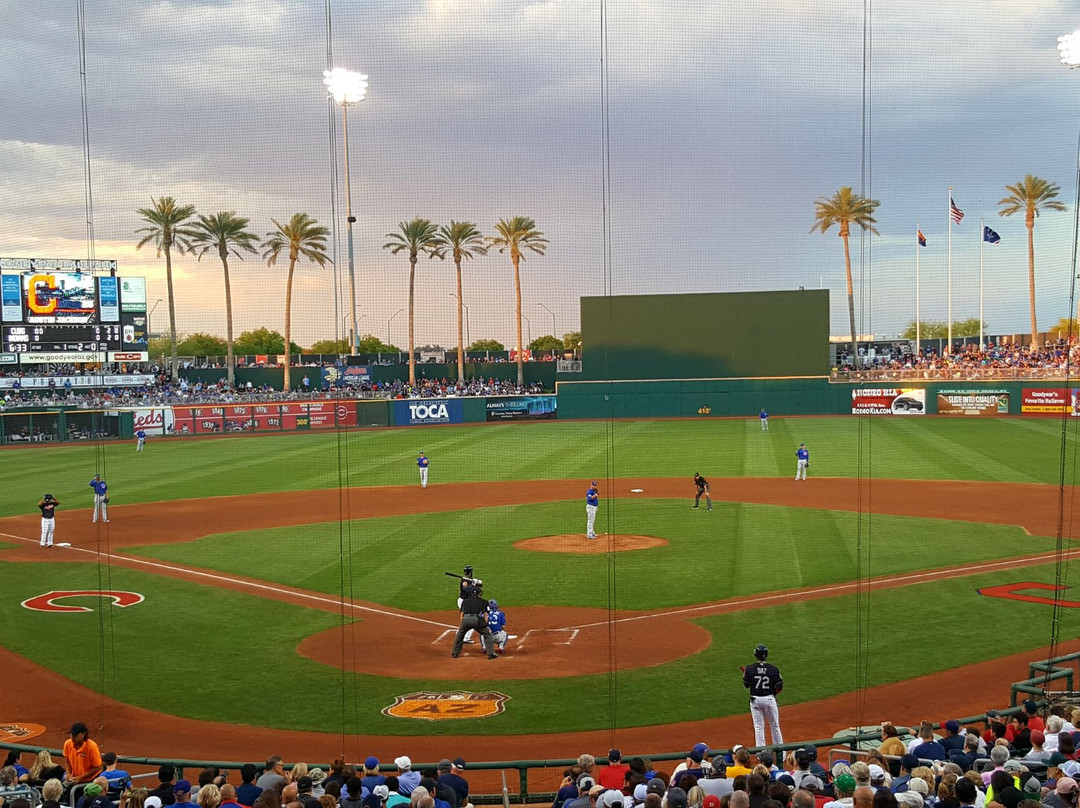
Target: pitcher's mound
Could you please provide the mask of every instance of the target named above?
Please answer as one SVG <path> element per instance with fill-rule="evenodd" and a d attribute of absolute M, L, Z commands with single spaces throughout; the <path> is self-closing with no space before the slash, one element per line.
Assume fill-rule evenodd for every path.
<path fill-rule="evenodd" d="M 556 552 L 582 554 L 601 554 L 611 552 L 639 550 L 669 545 L 666 539 L 652 536 L 625 534 L 601 534 L 595 539 L 587 539 L 584 534 L 563 534 L 550 536 L 535 537 L 515 542 L 513 546 L 522 549 L 544 552 Z"/>

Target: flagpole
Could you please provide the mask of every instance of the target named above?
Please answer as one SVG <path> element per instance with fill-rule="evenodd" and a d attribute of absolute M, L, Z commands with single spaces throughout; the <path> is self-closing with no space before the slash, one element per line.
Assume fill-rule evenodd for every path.
<path fill-rule="evenodd" d="M 947 341 L 946 353 L 951 355 L 952 351 L 953 330 L 952 299 L 952 225 L 953 218 L 952 214 L 952 186 L 948 188 L 949 204 L 947 212 L 948 218 L 948 248 L 947 291 L 948 307 Z"/>
<path fill-rule="evenodd" d="M 919 235 L 921 231 L 918 220 L 917 223 L 917 230 L 915 243 L 916 247 L 916 286 L 915 290 L 916 304 L 916 353 L 921 356 L 921 323 L 920 300 L 920 252 Z"/>
<path fill-rule="evenodd" d="M 985 233 L 983 220 L 981 217 L 980 222 L 980 270 L 979 277 L 980 281 L 979 286 L 980 296 L 979 311 L 980 333 L 979 331 L 980 346 L 980 350 L 985 350 L 983 310 L 984 294 L 984 255 Z"/>

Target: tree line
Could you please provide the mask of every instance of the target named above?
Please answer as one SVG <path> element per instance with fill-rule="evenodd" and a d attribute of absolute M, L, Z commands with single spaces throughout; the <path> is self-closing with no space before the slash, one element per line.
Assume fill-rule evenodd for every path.
<path fill-rule="evenodd" d="M 878 236 L 874 214 L 881 202 L 853 193 L 851 186 L 843 186 L 831 197 L 820 196 L 815 202 L 815 222 L 810 232 L 826 233 L 835 224 L 843 243 L 850 327 L 852 357 L 858 356 L 856 336 L 854 297 L 849 242 L 850 229 L 853 225 Z M 1056 199 L 1060 190 L 1058 185 L 1029 174 L 1020 182 L 1006 186 L 1007 195 L 998 202 L 1000 216 L 1005 217 L 1024 212 L 1027 232 L 1028 260 L 1028 283 L 1031 336 L 1031 347 L 1037 347 L 1038 333 L 1036 310 L 1035 258 L 1034 253 L 1034 222 L 1041 212 L 1049 210 L 1062 211 L 1067 207 Z"/>
<path fill-rule="evenodd" d="M 305 213 L 296 213 L 286 223 L 271 218 L 274 228 L 261 239 L 249 229 L 250 220 L 230 210 L 199 216 L 194 205 L 180 205 L 172 196 L 161 196 L 137 212 L 144 225 L 135 231 L 141 236 L 137 249 L 151 243 L 165 262 L 169 324 L 168 338 L 173 381 L 178 378 L 178 347 L 172 267 L 173 252 L 195 254 L 199 260 L 210 252 L 216 253 L 223 267 L 226 319 L 225 351 L 229 386 L 235 385 L 235 348 L 229 258 L 260 253 L 268 267 L 273 267 L 286 255 L 288 260 L 283 332 L 280 353 L 284 354 L 284 390 L 291 389 L 290 371 L 291 355 L 300 350 L 291 339 L 293 277 L 297 263 L 303 259 L 322 268 L 332 261 L 326 253 L 329 229 Z M 528 253 L 544 256 L 548 241 L 532 219 L 523 215 L 497 221 L 493 235 L 484 236 L 473 222 L 453 221 L 444 226 L 419 217 L 399 223 L 397 230 L 387 234 L 383 248 L 394 254 L 404 253 L 409 260 L 408 327 L 409 385 L 415 385 L 415 268 L 420 256 L 443 259 L 450 255 L 455 263 L 457 287 L 458 374 L 463 382 L 465 345 L 463 340 L 462 261 L 485 255 L 492 249 L 508 254 L 513 270 L 515 296 L 517 384 L 524 384 L 520 264 Z M 499 349 L 468 346 L 474 350 L 503 350 Z"/>

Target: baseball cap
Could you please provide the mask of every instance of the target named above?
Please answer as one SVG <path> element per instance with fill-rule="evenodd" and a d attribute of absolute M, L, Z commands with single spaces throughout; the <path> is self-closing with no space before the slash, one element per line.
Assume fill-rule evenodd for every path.
<path fill-rule="evenodd" d="M 1040 730 L 1033 730 L 1030 734 L 1030 738 L 1033 744 L 1040 745 L 1045 744 L 1045 735 L 1044 731 Z"/>
<path fill-rule="evenodd" d="M 647 795 L 647 785 L 644 783 L 639 783 L 634 787 L 633 796 L 636 803 L 643 803 Z"/>
<path fill-rule="evenodd" d="M 607 758 L 610 761 L 618 761 L 622 759 L 621 751 L 615 748 L 613 748 L 608 751 Z"/>
<path fill-rule="evenodd" d="M 846 791 L 854 789 L 856 784 L 855 778 L 851 775 L 846 773 L 839 776 L 835 779 L 835 786 L 839 789 Z"/>
<path fill-rule="evenodd" d="M 1000 716 L 1000 712 L 996 710 L 987 710 L 986 714 L 988 718 L 996 718 Z"/>
<path fill-rule="evenodd" d="M 590 482 L 591 486 L 597 486 L 598 482 L 594 480 Z"/>
<path fill-rule="evenodd" d="M 709 749 L 709 745 L 703 742 L 699 742 L 691 748 L 701 752 L 704 757 L 707 754 Z"/>
<path fill-rule="evenodd" d="M 907 753 L 901 757 L 901 764 L 904 769 L 911 771 L 920 765 L 918 757 L 915 754 Z"/>
<path fill-rule="evenodd" d="M 454 767 L 461 769 L 466 769 L 466 763 L 465 759 L 461 757 L 456 757 L 452 762 Z"/>
<path fill-rule="evenodd" d="M 711 794 L 707 794 L 703 802 L 703 808 L 720 808 L 721 803 L 718 796 Z"/>
<path fill-rule="evenodd" d="M 955 733 L 959 731 L 960 727 L 959 722 L 954 719 L 948 719 L 943 725 L 946 730 L 950 732 Z"/>
<path fill-rule="evenodd" d="M 871 781 L 878 780 L 883 780 L 885 777 L 885 770 L 877 764 L 869 764 L 868 768 L 869 768 L 870 777 Z"/>
<path fill-rule="evenodd" d="M 913 791 L 927 797 L 929 793 L 929 786 L 927 782 L 920 777 L 913 777 L 908 783 L 908 790 Z"/>
<path fill-rule="evenodd" d="M 297 779 L 296 783 L 299 791 L 301 792 L 311 790 L 313 786 L 313 781 L 311 777 L 307 775 L 304 775 Z"/>
<path fill-rule="evenodd" d="M 1033 713 L 1037 711 L 1038 707 L 1037 703 L 1031 699 L 1027 699 L 1023 701 L 1023 706 L 1025 711 Z"/>
<path fill-rule="evenodd" d="M 804 748 L 812 761 L 817 759 L 817 748 L 812 744 L 807 744 Z M 734 748 L 738 748 L 738 744 L 737 746 Z"/>
<path fill-rule="evenodd" d="M 775 756 L 773 752 L 767 748 L 763 750 L 759 751 L 757 755 L 759 762 L 767 767 L 771 767 L 775 762 Z"/>
<path fill-rule="evenodd" d="M 1080 773 L 1080 762 L 1072 760 L 1064 761 L 1060 766 L 1061 770 L 1066 776 L 1076 778 Z"/>
<path fill-rule="evenodd" d="M 452 764 L 450 760 L 445 758 L 440 760 L 437 766 L 438 770 L 443 771 L 448 771 L 452 768 Z"/>
<path fill-rule="evenodd" d="M 317 784 L 325 780 L 326 774 L 324 770 L 318 767 L 314 767 L 308 772 L 314 784 Z"/>
<path fill-rule="evenodd" d="M 823 789 L 823 784 L 820 778 L 814 775 L 803 776 L 800 786 L 802 789 L 811 790 L 819 790 Z"/>
<path fill-rule="evenodd" d="M 595 784 L 595 780 L 588 774 L 583 774 L 578 777 L 577 784 L 579 790 L 585 792 L 592 788 Z"/>
<path fill-rule="evenodd" d="M 1071 777 L 1064 777 L 1058 779 L 1056 784 L 1055 791 L 1062 794 L 1077 791 L 1077 782 Z"/>
<path fill-rule="evenodd" d="M 607 789 L 602 793 L 597 802 L 598 808 L 622 808 L 624 801 L 621 791 L 614 789 Z"/>
<path fill-rule="evenodd" d="M 188 793 L 191 789 L 191 785 L 189 781 L 182 779 L 175 784 L 173 788 L 174 793 Z"/>
<path fill-rule="evenodd" d="M 688 799 L 686 791 L 678 787 L 674 787 L 668 790 L 667 799 L 668 808 L 688 808 Z"/>
<path fill-rule="evenodd" d="M 703 756 L 701 752 L 695 749 L 690 751 L 688 757 L 696 763 L 701 763 L 703 760 Z"/>
<path fill-rule="evenodd" d="M 655 777 L 647 782 L 647 793 L 652 794 L 657 794 L 663 796 L 667 789 L 664 781 L 660 778 Z"/>
<path fill-rule="evenodd" d="M 776 782 L 781 783 L 788 786 L 789 788 L 794 789 L 795 788 L 795 784 L 794 780 L 791 775 L 785 773 L 780 775 L 776 778 Z"/>
<path fill-rule="evenodd" d="M 389 789 L 385 784 L 381 784 L 374 787 L 372 791 L 373 794 L 384 800 L 388 798 L 389 794 Z"/>
<path fill-rule="evenodd" d="M 398 769 L 403 771 L 410 769 L 412 764 L 411 759 L 407 756 L 403 755 L 396 758 L 394 762 Z"/>
<path fill-rule="evenodd" d="M 91 782 L 86 785 L 83 792 L 86 797 L 93 797 L 102 794 L 102 787 L 97 783 Z"/>
<path fill-rule="evenodd" d="M 1022 763 L 1016 759 L 1008 759 L 1003 765 L 1003 770 L 1007 772 L 1014 773 L 1020 772 L 1024 769 Z"/>
<path fill-rule="evenodd" d="M 379 768 L 380 762 L 375 756 L 370 756 L 365 759 L 364 765 L 366 769 L 374 769 Z"/>
<path fill-rule="evenodd" d="M 162 808 L 162 802 L 160 797 L 155 795 L 151 795 L 146 798 L 144 802 L 144 808 Z"/>

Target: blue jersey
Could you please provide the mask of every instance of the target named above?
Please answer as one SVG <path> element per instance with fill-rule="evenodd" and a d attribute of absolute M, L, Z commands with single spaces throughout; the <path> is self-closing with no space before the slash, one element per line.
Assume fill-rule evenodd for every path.
<path fill-rule="evenodd" d="M 767 412 L 763 409 L 762 409 L 759 415 L 760 419 L 765 420 L 767 420 L 768 416 Z"/>
<path fill-rule="evenodd" d="M 798 460 L 809 460 L 809 451 L 804 447 L 799 448 L 796 453 Z"/>
<path fill-rule="evenodd" d="M 90 481 L 89 485 L 94 491 L 96 495 L 103 496 L 106 494 L 107 488 L 105 481 L 99 479 L 95 479 Z"/>
<path fill-rule="evenodd" d="M 145 431 L 144 431 L 140 429 L 136 433 L 136 437 L 140 439 L 144 439 L 146 435 Z"/>
<path fill-rule="evenodd" d="M 586 499 L 586 504 L 589 506 L 598 506 L 599 502 L 599 498 L 597 488 L 591 487 L 587 490 Z"/>
<path fill-rule="evenodd" d="M 418 467 L 423 469 L 428 467 L 429 463 L 428 457 L 422 454 L 418 458 L 416 462 Z"/>
<path fill-rule="evenodd" d="M 500 609 L 489 609 L 487 616 L 487 625 L 493 633 L 501 630 L 505 627 L 506 623 L 505 613 Z"/>

